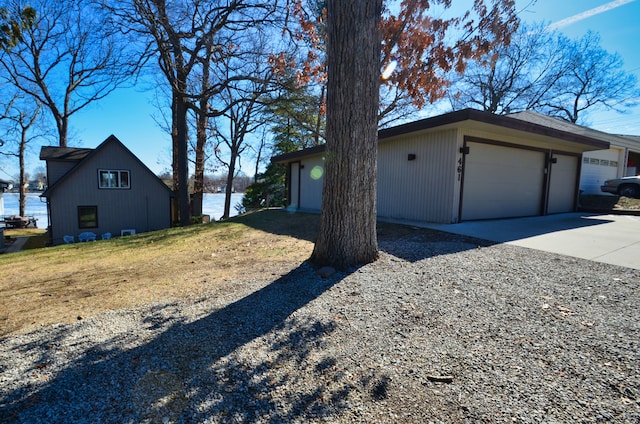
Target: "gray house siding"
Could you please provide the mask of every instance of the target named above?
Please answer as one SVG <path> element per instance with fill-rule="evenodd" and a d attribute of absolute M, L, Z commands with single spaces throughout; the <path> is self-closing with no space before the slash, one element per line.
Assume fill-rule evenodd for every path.
<path fill-rule="evenodd" d="M 76 162 L 62 161 L 52 161 L 48 163 L 47 170 L 47 180 L 50 186 L 57 181 L 72 169 L 76 164 Z"/>
<path fill-rule="evenodd" d="M 379 217 L 442 222 L 450 222 L 456 219 L 457 205 L 450 195 L 456 191 L 455 176 L 457 171 L 456 162 L 458 157 L 457 138 L 457 130 L 450 130 L 418 134 L 406 138 L 385 140 L 379 144 L 378 157 L 378 200 L 377 211 Z M 324 166 L 323 155 L 314 155 L 290 164 L 291 176 L 291 196 L 289 203 L 290 207 L 306 211 L 319 212 L 322 204 L 322 190 Z M 414 160 L 408 161 L 408 154 L 416 155 Z M 434 186 L 432 181 L 441 181 L 440 185 Z"/>
<path fill-rule="evenodd" d="M 49 193 L 45 193 L 49 200 L 51 235 L 53 244 L 61 244 L 65 235 L 77 237 L 79 233 L 87 231 L 94 232 L 99 237 L 106 232 L 118 237 L 122 229 L 133 229 L 138 233 L 166 228 L 171 225 L 171 194 L 168 188 L 128 150 L 118 141 L 108 140 L 93 154 L 89 155 L 73 168 Z M 99 188 L 99 170 L 108 170 L 129 171 L 129 188 Z M 97 207 L 97 226 L 90 228 L 80 228 L 78 206 Z"/>

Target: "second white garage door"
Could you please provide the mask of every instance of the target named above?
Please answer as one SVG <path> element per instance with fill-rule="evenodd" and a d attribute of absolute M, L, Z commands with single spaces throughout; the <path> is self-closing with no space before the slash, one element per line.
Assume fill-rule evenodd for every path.
<path fill-rule="evenodd" d="M 560 213 L 573 211 L 575 207 L 577 179 L 578 177 L 578 164 L 579 158 L 576 156 L 554 154 L 551 169 L 550 180 L 548 194 L 547 214 Z"/>
<path fill-rule="evenodd" d="M 546 155 L 542 152 L 491 144 L 472 142 L 467 142 L 468 152 L 465 157 L 464 178 L 462 190 L 461 220 L 475 220 L 540 215 L 542 204 L 545 162 Z"/>

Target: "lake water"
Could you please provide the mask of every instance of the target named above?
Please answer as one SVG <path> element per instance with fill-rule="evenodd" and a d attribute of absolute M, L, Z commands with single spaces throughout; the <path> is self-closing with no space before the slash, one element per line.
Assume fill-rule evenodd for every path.
<path fill-rule="evenodd" d="M 48 221 L 46 203 L 39 197 L 39 193 L 27 193 L 25 212 L 26 216 L 34 216 L 37 220 L 38 228 L 46 228 Z M 203 214 L 210 215 L 212 220 L 217 220 L 222 216 L 224 208 L 224 203 L 225 195 L 222 193 L 205 193 L 203 200 Z M 4 205 L 4 211 L 3 215 L 17 215 L 19 212 L 19 193 L 3 193 Z M 240 204 L 243 196 L 243 193 L 232 193 L 231 200 L 230 216 L 238 215 L 234 205 Z"/>

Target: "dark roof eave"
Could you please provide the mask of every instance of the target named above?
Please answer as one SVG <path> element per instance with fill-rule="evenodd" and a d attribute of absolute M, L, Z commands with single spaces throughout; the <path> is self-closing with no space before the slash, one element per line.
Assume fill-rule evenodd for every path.
<path fill-rule="evenodd" d="M 85 148 L 65 148 L 53 146 L 42 146 L 40 154 L 40 160 L 50 161 L 48 160 L 64 161 L 77 162 L 83 159 L 91 153 L 95 149 Z"/>
<path fill-rule="evenodd" d="M 326 150 L 326 145 L 322 144 L 301 150 L 289 153 L 278 155 L 271 158 L 271 163 L 276 163 L 289 162 L 299 158 L 322 153 Z"/>
<path fill-rule="evenodd" d="M 501 115 L 497 115 L 487 112 L 474 109 L 464 109 L 384 129 L 377 131 L 379 140 L 465 121 L 470 120 L 535 134 L 556 138 L 566 141 L 585 145 L 601 149 L 607 149 L 611 146 L 609 142 L 556 129 L 526 121 Z M 326 145 L 320 145 L 294 152 L 271 157 L 271 163 L 288 162 L 311 155 L 323 153 Z"/>

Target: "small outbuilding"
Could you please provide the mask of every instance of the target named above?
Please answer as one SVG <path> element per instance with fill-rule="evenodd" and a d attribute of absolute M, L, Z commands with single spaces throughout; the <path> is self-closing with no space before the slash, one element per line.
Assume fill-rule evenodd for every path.
<path fill-rule="evenodd" d="M 381 130 L 378 135 L 377 213 L 378 217 L 439 223 L 455 223 L 460 221 L 543 215 L 577 210 L 579 183 L 583 152 L 608 149 L 609 142 L 586 135 L 512 117 L 497 115 L 473 109 L 465 109 Z M 271 162 L 287 164 L 287 186 L 290 210 L 320 211 L 322 202 L 322 184 L 325 161 L 325 146 L 321 145 L 300 151 L 273 157 Z"/>
<path fill-rule="evenodd" d="M 46 161 L 48 187 L 41 196 L 47 199 L 50 240 L 52 244 L 113 236 L 164 229 L 171 226 L 171 202 L 173 194 L 167 185 L 159 178 L 112 134 L 95 149 L 79 148 L 42 147 L 39 159 Z"/>

